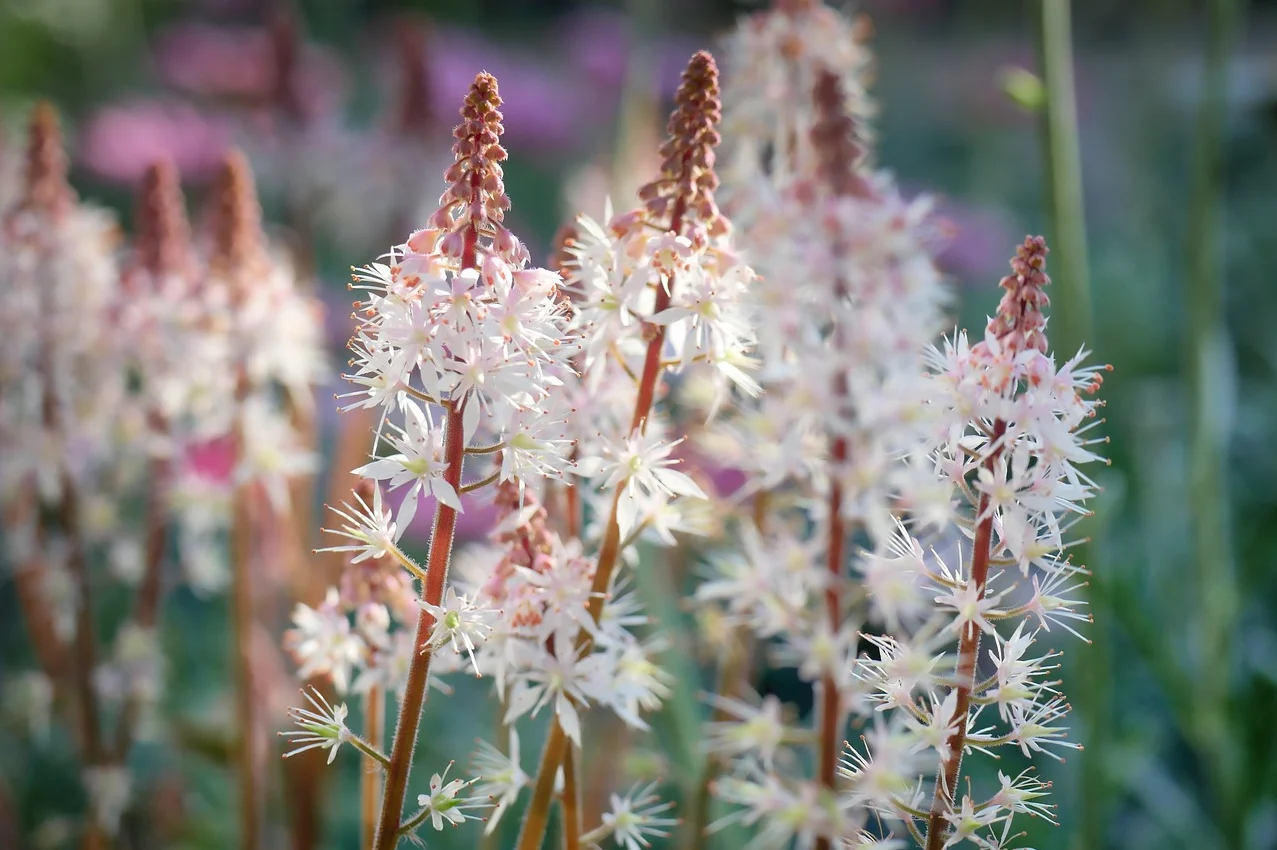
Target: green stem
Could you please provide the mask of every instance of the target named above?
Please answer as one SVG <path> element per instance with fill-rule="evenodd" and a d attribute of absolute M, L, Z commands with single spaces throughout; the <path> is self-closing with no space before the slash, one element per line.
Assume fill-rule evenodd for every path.
<path fill-rule="evenodd" d="M 1058 351 L 1069 357 L 1090 340 L 1092 321 L 1084 206 L 1072 50 L 1070 0 L 1041 0 L 1038 17 L 1040 58 L 1044 87 L 1043 137 L 1051 239 L 1055 254 L 1053 280 L 1056 289 L 1052 328 Z M 1074 670 L 1076 710 L 1088 737 L 1088 747 L 1080 754 L 1079 825 L 1072 844 L 1079 849 L 1101 846 L 1108 793 L 1102 761 L 1107 750 L 1101 739 L 1110 725 L 1107 709 L 1110 699 L 1109 653 L 1104 626 L 1093 630 L 1091 645 L 1079 651 Z M 1096 593 L 1087 592 L 1093 614 L 1102 602 Z M 1077 557 L 1085 564 L 1090 546 L 1083 546 Z"/>
<path fill-rule="evenodd" d="M 1091 311 L 1084 204 L 1071 40 L 1070 0 L 1041 0 L 1039 11 L 1039 39 L 1045 99 L 1043 135 L 1053 254 L 1053 297 L 1052 336 L 1056 349 L 1070 356 L 1090 337 Z"/>
<path fill-rule="evenodd" d="M 1229 58 L 1240 29 L 1243 0 L 1215 0 L 1210 5 L 1202 100 L 1197 121 L 1187 254 L 1187 293 L 1189 376 L 1192 397 L 1189 496 L 1199 597 L 1196 669 L 1194 678 L 1194 744 L 1212 774 L 1221 828 L 1229 848 L 1242 846 L 1243 787 L 1239 754 L 1229 738 L 1228 705 L 1232 627 L 1240 607 L 1235 577 L 1226 465 L 1228 453 L 1233 402 L 1225 390 L 1231 383 L 1230 345 L 1224 313 L 1223 259 L 1220 235 L 1222 148 Z"/>

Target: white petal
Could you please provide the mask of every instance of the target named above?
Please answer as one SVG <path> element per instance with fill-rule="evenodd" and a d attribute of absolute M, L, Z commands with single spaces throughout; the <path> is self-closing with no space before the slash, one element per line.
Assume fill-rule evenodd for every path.
<path fill-rule="evenodd" d="M 577 746 L 581 746 L 581 735 L 579 715 L 569 699 L 561 694 L 556 701 L 556 708 L 560 724 L 564 732 Z"/>
<path fill-rule="evenodd" d="M 706 495 L 693 479 L 681 472 L 671 469 L 663 468 L 654 471 L 655 476 L 661 484 L 677 495 L 706 499 Z"/>
<path fill-rule="evenodd" d="M 433 494 L 439 502 L 452 508 L 459 512 L 463 512 L 463 508 L 457 493 L 451 484 L 442 478 L 438 478 L 431 481 L 431 490 Z"/>

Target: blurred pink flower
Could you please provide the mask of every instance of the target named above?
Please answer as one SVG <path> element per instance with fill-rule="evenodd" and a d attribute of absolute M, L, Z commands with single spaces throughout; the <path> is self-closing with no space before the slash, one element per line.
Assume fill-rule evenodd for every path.
<path fill-rule="evenodd" d="M 175 164 L 184 179 L 200 180 L 212 175 L 229 144 L 230 126 L 186 104 L 140 101 L 104 107 L 91 117 L 84 132 L 79 157 L 86 168 L 104 179 L 129 183 L 139 180 L 147 168 L 158 159 L 168 158 Z"/>
<path fill-rule="evenodd" d="M 465 31 L 437 29 L 430 33 L 425 54 L 425 72 L 432 104 L 447 106 L 436 111 L 455 124 L 455 115 L 477 73 L 481 71 L 492 73 L 499 80 L 506 139 L 511 145 L 526 149 L 556 149 L 578 140 L 588 124 L 599 121 L 596 82 L 557 68 L 533 55 L 485 41 Z"/>
<path fill-rule="evenodd" d="M 193 443 L 184 447 L 183 463 L 188 470 L 199 477 L 216 482 L 229 482 L 235 465 L 234 443 L 232 437 L 220 437 L 201 443 Z"/>
<path fill-rule="evenodd" d="M 609 97 L 615 97 L 624 86 L 636 37 L 624 14 L 591 7 L 566 17 L 557 30 L 561 53 L 590 84 L 596 90 L 604 90 Z M 672 98 L 689 58 L 700 45 L 696 40 L 688 37 L 661 35 L 652 46 L 655 94 L 662 98 Z"/>
<path fill-rule="evenodd" d="M 263 106 L 281 97 L 279 75 L 282 65 L 291 76 L 291 95 L 305 114 L 315 116 L 340 103 L 345 79 L 342 63 L 331 50 L 314 44 L 297 44 L 298 32 L 289 18 L 279 17 L 268 27 L 222 27 L 190 22 L 177 24 L 160 33 L 153 47 L 155 62 L 161 76 L 172 86 L 197 95 L 243 100 Z"/>

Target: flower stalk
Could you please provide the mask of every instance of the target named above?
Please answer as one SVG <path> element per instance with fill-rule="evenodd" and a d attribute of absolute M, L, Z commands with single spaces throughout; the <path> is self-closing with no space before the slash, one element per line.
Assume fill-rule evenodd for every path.
<path fill-rule="evenodd" d="M 726 221 L 719 215 L 712 194 L 718 183 L 713 171 L 713 149 L 719 140 L 715 126 L 722 117 L 718 97 L 717 68 L 711 54 L 700 50 L 689 62 L 676 97 L 677 104 L 668 126 L 669 137 L 660 150 L 663 158 L 661 175 L 639 190 L 647 219 L 661 230 L 681 236 L 690 211 L 712 236 L 726 232 Z M 533 793 L 517 843 L 518 850 L 535 850 L 541 846 L 548 822 L 556 774 L 565 756 L 567 739 L 557 717 L 551 726 L 538 768 Z M 598 624 L 611 586 L 622 545 L 620 518 L 623 489 L 618 488 L 612 499 L 588 604 L 589 616 Z M 647 344 L 630 423 L 631 432 L 645 432 L 662 372 L 662 353 L 666 338 L 666 324 L 653 323 L 644 329 Z M 657 287 L 652 315 L 658 315 L 670 309 L 674 288 L 673 276 L 664 276 Z M 575 639 L 579 654 L 588 653 L 594 641 L 583 628 Z"/>
<path fill-rule="evenodd" d="M 386 768 L 381 807 L 373 847 L 377 850 L 393 850 L 401 834 L 400 822 L 417 735 L 425 699 L 432 653 L 430 638 L 435 626 L 435 616 L 424 607 L 418 617 L 414 641 L 415 648 L 396 723 L 389 764 Z M 441 502 L 437 508 L 422 594 L 425 603 L 437 606 L 442 603 L 455 535 L 457 510 Z M 446 413 L 445 438 L 446 482 L 459 489 L 464 459 L 463 411 L 455 403 L 448 403 Z M 468 253 L 473 264 L 473 249 L 472 245 Z"/>
<path fill-rule="evenodd" d="M 239 796 L 240 846 L 247 850 L 260 847 L 264 790 L 263 761 L 259 746 L 260 733 L 252 643 L 256 624 L 254 590 L 259 530 L 254 521 L 259 493 L 255 481 L 242 473 L 250 437 L 244 415 L 252 387 L 244 365 L 237 365 L 233 451 L 237 472 L 233 496 L 230 534 L 232 649 L 236 728 L 238 733 L 236 757 L 236 788 Z M 214 253 L 210 261 L 210 270 L 224 278 L 232 309 L 241 309 L 250 297 L 253 277 L 260 271 L 264 252 L 261 242 L 260 212 L 249 166 L 243 155 L 234 151 L 224 159 L 214 194 Z"/>
<path fill-rule="evenodd" d="M 381 771 L 365 769 L 361 774 L 361 802 L 360 806 L 361 818 L 361 850 L 371 850 L 375 839 L 378 813 L 380 806 L 382 779 Z M 380 686 L 372 685 L 367 694 L 365 704 L 365 738 L 370 745 L 380 750 L 383 744 L 384 707 L 382 703 L 382 691 Z"/>
<path fill-rule="evenodd" d="M 152 290 L 163 286 L 170 277 L 188 282 L 194 269 L 185 204 L 175 167 L 169 160 L 159 160 L 147 169 L 138 198 L 135 220 L 135 255 L 133 272 Z M 168 537 L 169 519 L 168 500 L 172 462 L 161 454 L 149 461 L 149 486 L 146 494 L 143 569 L 133 604 L 132 618 L 134 626 L 145 632 L 153 632 L 158 625 L 163 592 L 162 575 Z M 141 696 L 134 688 L 127 696 L 116 727 L 114 750 L 116 761 L 124 760 L 134 737 L 142 709 Z M 163 412 L 154 408 L 147 413 L 152 429 L 162 438 L 170 432 Z M 132 294 L 135 298 L 150 294 L 135 290 Z"/>

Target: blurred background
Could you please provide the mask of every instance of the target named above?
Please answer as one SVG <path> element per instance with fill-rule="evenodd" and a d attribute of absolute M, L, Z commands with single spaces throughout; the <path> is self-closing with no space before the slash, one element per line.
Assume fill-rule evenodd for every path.
<path fill-rule="evenodd" d="M 1058 317 L 1115 370 L 1104 387 L 1110 458 L 1090 531 L 1092 645 L 1064 640 L 1064 691 L 1072 697 L 1074 735 L 1086 749 L 1042 770 L 1058 792 L 1060 826 L 1037 824 L 1025 843 L 1038 848 L 1277 848 L 1277 238 L 1277 2 L 1087 1 L 1073 4 L 1073 39 L 1086 235 L 1084 272 L 1089 272 L 1091 314 Z M 578 210 L 600 214 L 606 196 L 626 197 L 653 166 L 665 110 L 689 54 L 716 41 L 751 4 L 712 0 L 419 0 L 0 0 L 0 176 L 20 167 L 24 117 L 37 98 L 62 109 L 80 197 L 117 210 L 125 223 L 143 170 L 160 154 L 175 161 L 195 213 L 223 154 L 232 145 L 245 150 L 257 175 L 268 231 L 308 273 L 326 306 L 335 363 L 348 333 L 347 268 L 370 261 L 424 220 L 440 192 L 458 105 L 476 71 L 489 70 L 502 82 L 513 228 L 544 259 L 555 230 Z M 878 161 L 911 193 L 934 193 L 954 233 L 941 262 L 960 294 L 959 321 L 974 330 L 994 306 L 1008 257 L 1026 232 L 1054 235 L 1043 120 L 1036 108 L 1041 56 L 1033 4 L 1010 0 L 862 0 L 875 31 Z M 165 714 L 179 719 L 173 731 L 137 751 L 139 819 L 162 823 L 125 846 L 232 847 L 234 801 L 215 728 L 227 673 L 224 601 L 178 590 L 163 627 L 169 672 Z M 72 847 L 73 818 L 83 807 L 72 751 L 21 686 L 31 657 L 10 581 L 0 581 L 0 849 Z M 490 731 L 494 721 L 479 689 L 463 682 L 449 709 L 429 715 L 420 750 L 423 761 Z M 325 847 L 356 847 L 358 762 L 351 757 L 332 767 L 321 817 Z M 675 772 L 701 707 L 669 707 L 657 722 L 658 757 Z M 758 684 L 809 710 L 810 698 L 782 676 Z M 675 600 L 648 600 L 671 629 L 692 628 Z M 321 434 L 330 446 L 338 419 L 327 388 L 320 394 Z M 475 829 L 432 838 L 432 847 L 473 846 Z M 266 806 L 274 822 L 286 823 L 287 798 L 275 791 Z"/>

